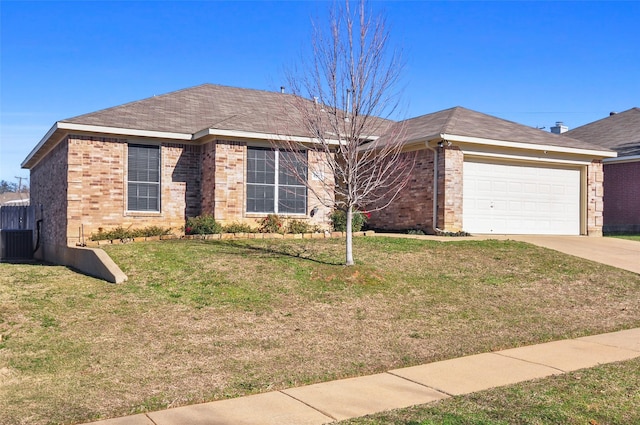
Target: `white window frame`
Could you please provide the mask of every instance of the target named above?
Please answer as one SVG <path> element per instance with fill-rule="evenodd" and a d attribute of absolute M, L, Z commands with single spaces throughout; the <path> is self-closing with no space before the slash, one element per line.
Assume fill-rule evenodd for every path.
<path fill-rule="evenodd" d="M 273 211 L 249 211 L 248 206 L 249 198 L 245 199 L 245 209 L 248 214 L 279 214 L 297 216 L 306 216 L 308 203 L 308 190 L 305 184 L 292 185 L 290 184 L 280 184 L 280 155 L 281 149 L 265 148 L 254 146 L 248 146 L 247 150 L 262 150 L 274 152 L 274 165 L 273 169 L 274 175 L 274 183 L 257 183 L 246 181 L 246 188 L 250 185 L 267 186 L 273 187 L 274 192 L 273 207 Z M 304 188 L 305 193 L 304 198 L 304 212 L 283 212 L 279 211 L 279 189 L 282 187 L 293 187 Z M 249 172 L 249 166 L 247 161 L 246 171 Z"/>
<path fill-rule="evenodd" d="M 162 149 L 160 145 L 145 144 L 141 143 L 129 142 L 127 145 L 127 159 L 126 182 L 126 211 L 134 213 L 148 214 L 161 213 L 161 198 L 162 176 Z M 157 165 L 158 177 L 158 182 L 130 180 L 130 151 L 132 147 L 140 148 L 155 149 L 158 151 L 158 161 Z M 130 208 L 129 201 L 129 197 L 132 183 L 134 185 L 141 184 L 157 186 L 157 209 L 136 209 Z"/>

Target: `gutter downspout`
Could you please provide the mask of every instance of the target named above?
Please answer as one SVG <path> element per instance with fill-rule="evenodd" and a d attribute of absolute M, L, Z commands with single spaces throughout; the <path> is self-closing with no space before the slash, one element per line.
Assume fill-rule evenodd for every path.
<path fill-rule="evenodd" d="M 433 186 L 433 203 L 432 210 L 433 214 L 432 221 L 432 227 L 436 235 L 443 230 L 438 229 L 437 216 L 438 218 L 438 148 L 431 147 L 428 141 L 425 141 L 425 146 L 428 150 L 432 151 L 434 155 L 433 164 L 434 169 Z"/>

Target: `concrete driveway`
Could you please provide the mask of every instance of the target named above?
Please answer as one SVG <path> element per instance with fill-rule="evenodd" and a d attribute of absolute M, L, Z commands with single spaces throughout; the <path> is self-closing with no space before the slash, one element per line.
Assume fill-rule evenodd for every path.
<path fill-rule="evenodd" d="M 499 239 L 508 239 L 526 242 L 597 262 L 630 271 L 640 274 L 640 242 L 610 237 L 566 236 L 548 236 L 510 235 L 508 236 L 493 236 L 490 238 Z"/>

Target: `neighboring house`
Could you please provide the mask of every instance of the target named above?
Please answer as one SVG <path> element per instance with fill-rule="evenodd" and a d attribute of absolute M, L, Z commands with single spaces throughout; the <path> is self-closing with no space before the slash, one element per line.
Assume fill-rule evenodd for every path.
<path fill-rule="evenodd" d="M 312 142 L 288 108 L 292 95 L 206 84 L 56 122 L 21 165 L 31 171 L 31 202 L 43 215 L 42 242 L 44 258 L 54 262 L 64 255 L 62 247 L 77 245 L 102 229 L 156 226 L 182 230 L 188 217 L 211 213 L 221 223 L 244 222 L 257 226 L 258 221 L 270 213 L 306 221 L 327 228 L 330 211 L 281 165 L 287 153 L 274 148 L 283 133 L 301 142 Z M 309 150 L 307 160 L 310 165 L 319 159 Z"/>
<path fill-rule="evenodd" d="M 477 234 L 527 234 L 602 235 L 603 187 L 602 160 L 617 155 L 613 151 L 578 140 L 550 133 L 456 106 L 450 109 L 410 119 L 396 124 L 404 134 L 407 150 L 419 150 L 411 181 L 389 208 L 371 214 L 370 225 L 375 228 L 393 230 L 418 229 L 429 232 L 455 232 L 464 231 Z"/>
<path fill-rule="evenodd" d="M 613 113 L 608 117 L 574 129 L 564 133 L 564 135 L 615 150 L 618 154 L 618 158 L 604 159 L 604 232 L 611 233 L 619 232 L 628 233 L 640 233 L 640 108 L 636 107 L 620 113 Z"/>
<path fill-rule="evenodd" d="M 28 192 L 7 192 L 0 194 L 0 206 L 29 206 L 29 200 L 30 196 Z"/>

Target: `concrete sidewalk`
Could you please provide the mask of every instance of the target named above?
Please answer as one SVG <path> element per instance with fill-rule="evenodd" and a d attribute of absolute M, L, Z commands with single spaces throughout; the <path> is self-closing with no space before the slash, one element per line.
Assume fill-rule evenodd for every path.
<path fill-rule="evenodd" d="M 276 424 L 280 425 L 323 424 L 409 406 L 433 402 L 456 395 L 460 395 L 608 363 L 640 357 L 640 328 L 618 332 L 553 342 L 442 361 L 424 365 L 394 370 L 379 374 L 317 384 L 256 395 L 178 408 L 97 422 L 93 425 L 217 425 Z"/>

